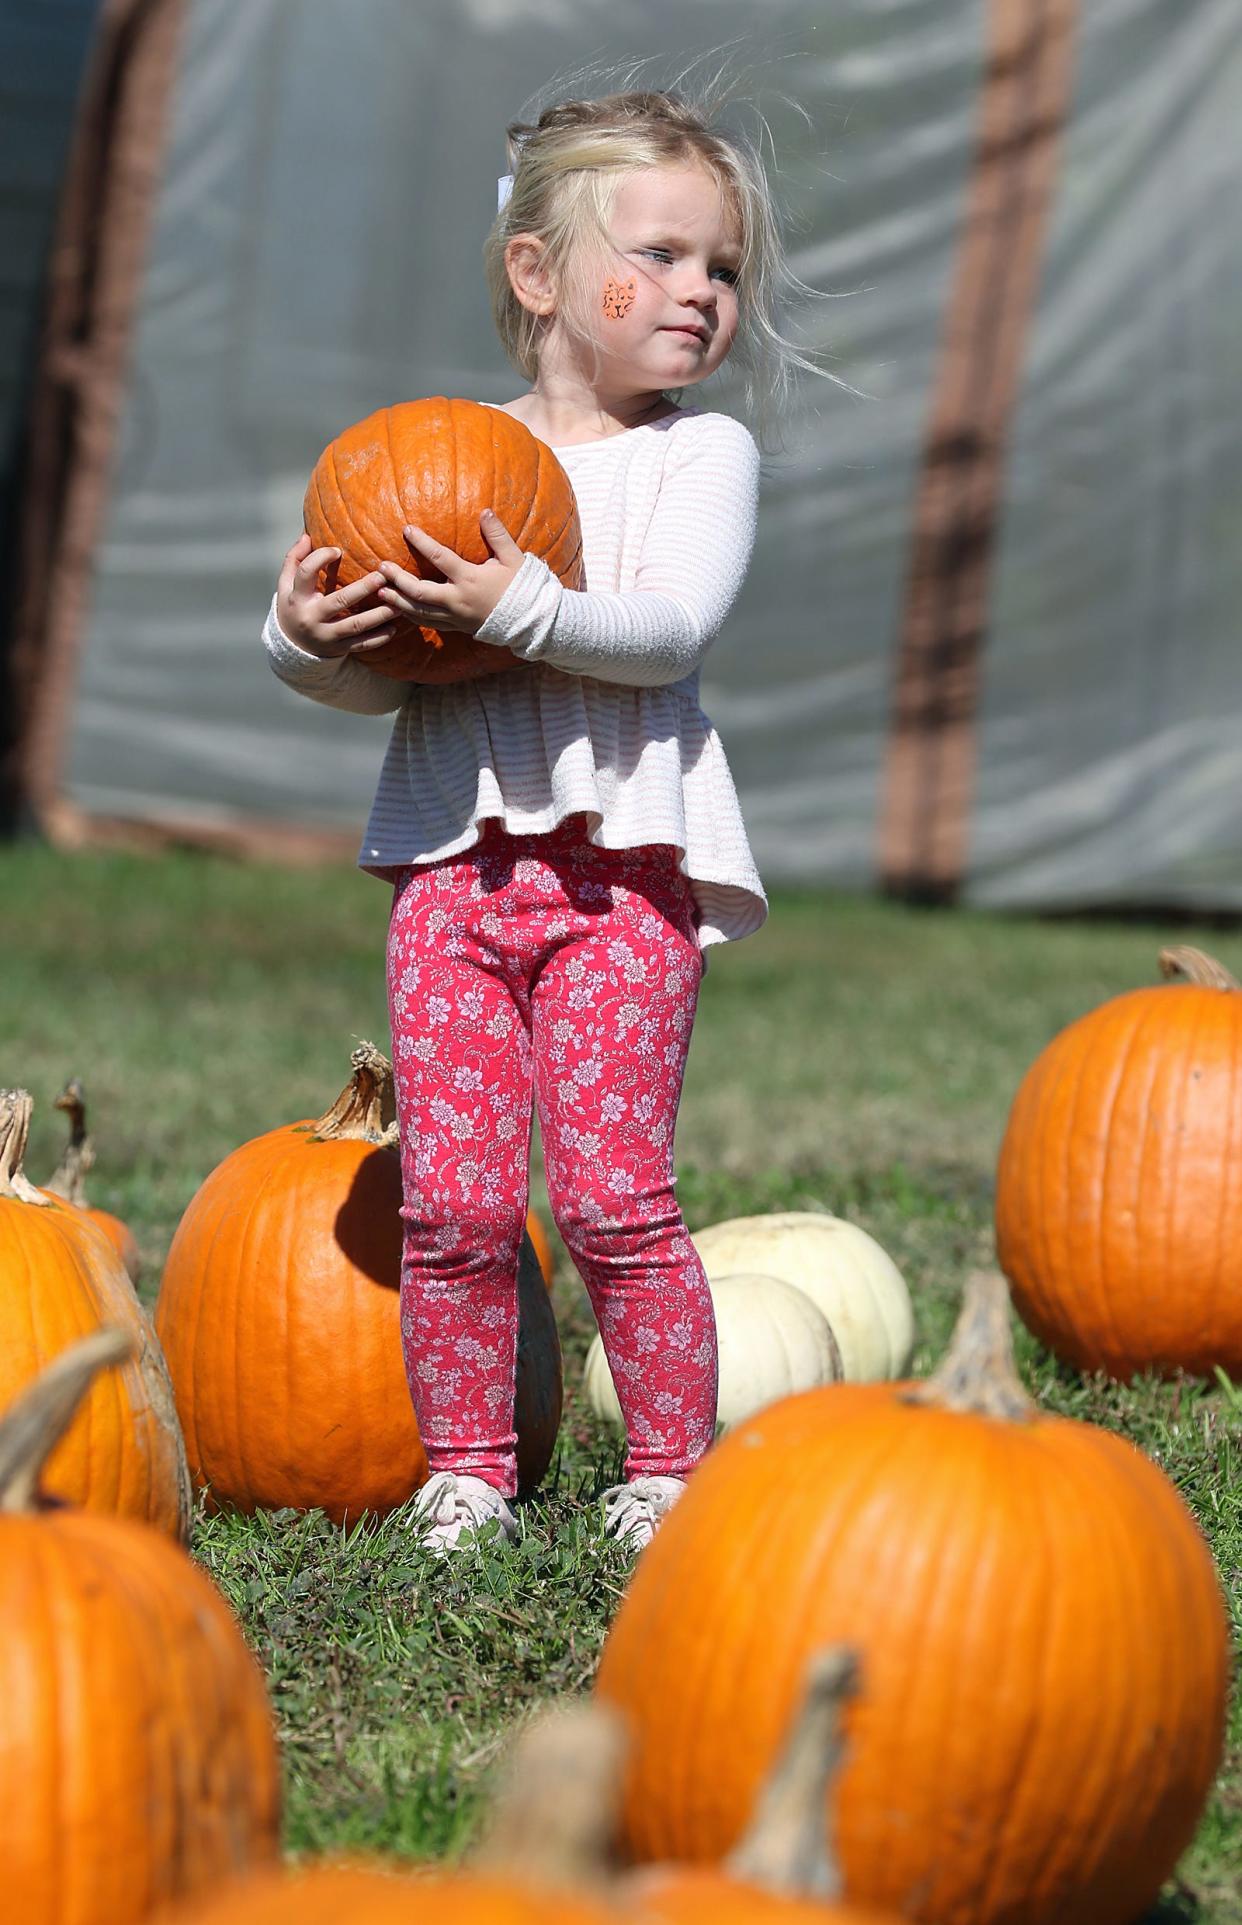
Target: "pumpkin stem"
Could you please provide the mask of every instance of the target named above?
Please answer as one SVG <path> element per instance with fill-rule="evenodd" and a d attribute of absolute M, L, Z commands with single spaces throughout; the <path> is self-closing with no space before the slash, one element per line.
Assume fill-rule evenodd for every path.
<path fill-rule="evenodd" d="M 42 1194 L 25 1176 L 22 1169 L 27 1143 L 33 1103 L 29 1092 L 18 1089 L 0 1089 L 0 1198 L 13 1198 L 45 1207 L 54 1207 L 50 1199 Z"/>
<path fill-rule="evenodd" d="M 363 1042 L 351 1053 L 352 1077 L 335 1101 L 313 1126 L 312 1135 L 315 1140 L 362 1140 L 378 1145 L 396 1145 L 397 1131 L 392 1065 L 372 1043 Z"/>
<path fill-rule="evenodd" d="M 38 1481 L 45 1462 L 69 1426 L 99 1371 L 133 1357 L 135 1346 L 131 1334 L 119 1328 L 106 1326 L 77 1342 L 53 1361 L 11 1404 L 0 1423 L 0 1513 L 28 1512 L 36 1508 Z"/>
<path fill-rule="evenodd" d="M 70 1138 L 59 1166 L 43 1187 L 77 1207 L 87 1207 L 85 1177 L 96 1161 L 94 1147 L 86 1131 L 84 1091 L 79 1079 L 73 1077 L 55 1100 L 55 1107 L 67 1114 L 70 1126 Z"/>
<path fill-rule="evenodd" d="M 607 1875 L 619 1804 L 620 1769 L 624 1743 L 622 1722 L 618 1714 L 594 1698 L 559 1707 L 536 1716 L 515 1741 L 484 1839 L 470 1857 L 473 1866 L 501 1870 L 534 1883 L 581 1887 L 599 1883 Z"/>
<path fill-rule="evenodd" d="M 926 1380 L 904 1392 L 905 1401 L 1024 1422 L 1038 1414 L 1038 1408 L 1019 1380 L 1014 1356 L 1008 1287 L 999 1270 L 975 1270 L 967 1279 L 962 1308 L 948 1348 L 936 1371 Z"/>
<path fill-rule="evenodd" d="M 1199 949 L 1185 945 L 1176 945 L 1159 951 L 1159 969 L 1166 980 L 1181 976 L 1198 986 L 1235 990 L 1242 988 L 1242 984 L 1219 962 Z"/>
<path fill-rule="evenodd" d="M 841 1709 L 857 1689 L 858 1664 L 853 1649 L 833 1645 L 815 1653 L 809 1663 L 804 1696 L 794 1716 L 782 1752 L 762 1791 L 749 1828 L 725 1863 L 730 1876 L 766 1892 L 834 1901 L 841 1896 L 841 1880 L 824 1815 L 830 1786 L 842 1754 Z"/>

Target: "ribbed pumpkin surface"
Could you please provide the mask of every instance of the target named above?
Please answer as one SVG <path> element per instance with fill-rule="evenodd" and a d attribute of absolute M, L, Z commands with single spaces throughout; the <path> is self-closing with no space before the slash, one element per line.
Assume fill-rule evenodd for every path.
<path fill-rule="evenodd" d="M 166 1925 L 611 1925 L 620 1925 L 617 1914 L 584 1895 L 517 1884 L 501 1876 L 476 1874 L 438 1875 L 342 1867 L 328 1867 L 299 1873 L 262 1876 L 224 1889 L 207 1901 L 178 1910 Z"/>
<path fill-rule="evenodd" d="M 435 397 L 382 408 L 344 431 L 327 446 L 312 472 L 304 503 L 304 525 L 316 547 L 332 545 L 343 550 L 338 579 L 345 586 L 390 559 L 418 576 L 426 570 L 404 540 L 403 527 L 412 521 L 467 561 L 480 565 L 491 555 L 479 529 L 482 510 L 492 508 L 523 551 L 538 554 L 569 588 L 582 586 L 582 540 L 575 499 L 566 473 L 550 449 L 512 416 L 472 401 Z M 463 634 L 408 625 L 408 630 L 365 659 L 367 665 L 383 675 L 425 683 L 458 681 L 513 668 L 516 659 L 507 651 Z"/>
<path fill-rule="evenodd" d="M 397 1150 L 356 1140 L 316 1141 L 312 1122 L 271 1130 L 230 1154 L 205 1181 L 187 1208 L 170 1248 L 156 1309 L 156 1324 L 173 1379 L 192 1475 L 220 1501 L 242 1508 L 322 1506 L 337 1522 L 366 1510 L 382 1514 L 405 1502 L 428 1475 L 404 1371 L 399 1315 L 401 1174 Z M 555 1321 L 533 1251 L 523 1242 L 517 1419 L 519 1471 L 524 1487 L 538 1482 L 550 1461 L 560 1420 L 562 1377 Z"/>
<path fill-rule="evenodd" d="M 997 1255 L 1012 1284 L 1014 1306 L 1031 1329 L 1061 1357 L 1083 1369 L 1102 1369 L 1122 1380 L 1145 1368 L 1210 1374 L 1216 1364 L 1242 1377 L 1242 993 L 1181 983 L 1122 994 L 1068 1026 L 1039 1056 L 1019 1087 L 1003 1140 L 996 1183 Z"/>
<path fill-rule="evenodd" d="M 0 1195 L 0 1411 L 73 1341 L 111 1323 L 133 1332 L 139 1348 L 134 1360 L 96 1380 L 66 1435 L 52 1453 L 43 1478 L 47 1493 L 93 1512 L 137 1518 L 178 1537 L 188 1529 L 190 1495 L 185 1458 L 168 1378 L 152 1325 L 139 1304 L 118 1253 L 80 1209 L 56 1199 L 44 1205 Z"/>
<path fill-rule="evenodd" d="M 206 1577 L 180 1552 L 144 1525 L 68 1513 L 0 1516 L 0 1703 L 0 1840 L 6 1917 L 36 1925 L 141 1925 L 156 1907 L 276 1855 L 279 1766 L 261 1675 L 224 1601 Z"/>
<path fill-rule="evenodd" d="M 1211 1557 L 1170 1484 L 1136 1449 L 1095 1428 L 1047 1418 L 1021 1423 L 903 1402 L 903 1387 L 838 1385 L 794 1397 L 754 1417 L 718 1445 L 642 1557 L 604 1649 L 597 1689 L 628 1717 L 635 1747 L 626 1785 L 625 1843 L 639 1860 L 716 1859 L 736 1841 L 786 1726 L 809 1653 L 836 1641 L 858 1649 L 861 1680 L 835 1796 L 835 1831 L 848 1897 L 940 1925 L 1133 1925 L 1189 1842 L 1221 1754 L 1227 1655 L 1226 1625 Z"/>

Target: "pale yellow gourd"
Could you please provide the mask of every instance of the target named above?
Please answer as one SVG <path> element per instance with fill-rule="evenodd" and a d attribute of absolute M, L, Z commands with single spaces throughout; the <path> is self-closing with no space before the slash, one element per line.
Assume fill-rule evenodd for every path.
<path fill-rule="evenodd" d="M 805 1293 L 826 1316 L 840 1349 L 845 1380 L 855 1382 L 894 1380 L 907 1374 L 916 1334 L 909 1292 L 897 1266 L 876 1241 L 856 1225 L 823 1212 L 786 1212 L 730 1219 L 696 1232 L 692 1237 L 711 1282 L 743 1271 L 776 1277 Z"/>
<path fill-rule="evenodd" d="M 719 1352 L 718 1423 L 726 1429 L 779 1399 L 797 1392 L 842 1380 L 841 1353 L 828 1320 L 806 1294 L 774 1277 L 743 1273 L 709 1281 L 716 1317 Z M 595 1335 L 585 1365 L 584 1388 L 590 1407 L 605 1421 L 622 1426 L 622 1412 L 599 1334 Z"/>

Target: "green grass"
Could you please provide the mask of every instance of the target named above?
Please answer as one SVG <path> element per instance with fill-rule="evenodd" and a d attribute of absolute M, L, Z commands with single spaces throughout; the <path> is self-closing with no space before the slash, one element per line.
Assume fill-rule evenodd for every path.
<path fill-rule="evenodd" d="M 724 1216 L 791 1207 L 823 1207 L 856 1219 L 890 1251 L 910 1281 L 920 1328 L 916 1369 L 926 1371 L 944 1347 L 965 1268 L 990 1250 L 992 1169 L 1009 1102 L 1023 1069 L 1058 1027 L 1110 994 L 1154 980 L 1159 928 L 929 912 L 823 894 L 785 893 L 761 936 L 712 957 L 696 1027 L 679 1132 L 679 1194 L 692 1229 Z M 247 1136 L 323 1108 L 344 1080 L 350 1047 L 362 1036 L 387 1045 L 382 969 L 386 890 L 347 869 L 278 871 L 201 857 L 66 856 L 24 846 L 0 852 L 5 964 L 0 987 L 0 1081 L 31 1088 L 37 1105 L 28 1171 L 45 1178 L 59 1156 L 63 1125 L 50 1102 L 70 1073 L 84 1080 L 98 1153 L 93 1196 L 137 1231 L 150 1301 L 176 1220 L 208 1169 Z M 586 1688 L 625 1579 L 626 1562 L 600 1539 L 594 1497 L 617 1473 L 617 1445 L 577 1403 L 577 1375 L 593 1327 L 581 1287 L 562 1253 L 555 1294 L 566 1357 L 568 1400 L 558 1459 L 545 1490 L 524 1508 L 520 1543 L 429 1571 L 396 1520 L 343 1534 L 318 1514 L 200 1519 L 193 1549 L 234 1603 L 269 1676 L 284 1752 L 289 1850 L 369 1846 L 419 1857 L 457 1852 L 475 1834 L 493 1763 L 516 1722 L 541 1701 Z M 1049 1409 L 1117 1428 L 1153 1455 L 1177 1485 L 1211 1541 L 1237 1636 L 1242 1638 L 1242 1392 L 1217 1384 L 1115 1386 L 1067 1372 L 1018 1333 L 1026 1381 Z M 1226 1760 L 1198 1835 L 1153 1921 L 1235 1922 L 1242 1893 L 1242 1712 L 1234 1701 Z M 1242 937 L 1178 929 L 1240 969 Z M 536 1164 L 534 1202 L 548 1220 Z"/>

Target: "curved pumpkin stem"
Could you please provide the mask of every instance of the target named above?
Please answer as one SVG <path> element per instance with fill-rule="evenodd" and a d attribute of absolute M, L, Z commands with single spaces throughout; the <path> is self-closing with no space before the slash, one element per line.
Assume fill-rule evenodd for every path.
<path fill-rule="evenodd" d="M 336 1100 L 314 1125 L 311 1134 L 315 1140 L 362 1140 L 378 1145 L 396 1145 L 397 1131 L 392 1065 L 372 1043 L 363 1042 L 351 1054 L 353 1075 Z"/>
<path fill-rule="evenodd" d="M 1160 950 L 1158 959 L 1160 970 L 1166 981 L 1181 976 L 1196 985 L 1237 991 L 1242 986 L 1229 970 L 1205 952 L 1188 945 L 1176 945 Z"/>
<path fill-rule="evenodd" d="M 76 1207 L 87 1208 L 85 1177 L 96 1161 L 94 1147 L 86 1130 L 84 1090 L 79 1079 L 72 1077 L 55 1101 L 55 1107 L 67 1114 L 70 1126 L 70 1138 L 60 1163 L 44 1187 Z"/>
<path fill-rule="evenodd" d="M 536 1716 L 516 1740 L 486 1834 L 469 1861 L 475 1867 L 494 1868 L 535 1883 L 581 1887 L 600 1884 L 608 1874 L 619 1805 L 620 1766 L 625 1745 L 621 1717 L 597 1699 L 579 1701 Z"/>
<path fill-rule="evenodd" d="M 33 1103 L 30 1093 L 20 1089 L 0 1089 L 0 1198 L 13 1198 L 44 1207 L 54 1207 L 50 1199 L 42 1194 L 25 1176 L 22 1167 L 26 1149 Z"/>
<path fill-rule="evenodd" d="M 103 1369 L 125 1361 L 134 1355 L 135 1343 L 130 1334 L 116 1327 L 105 1327 L 82 1339 L 56 1358 L 14 1402 L 0 1421 L 0 1513 L 28 1512 L 37 1508 L 37 1486 L 44 1464 L 74 1418 L 96 1375 Z"/>
<path fill-rule="evenodd" d="M 999 1270 L 976 1270 L 967 1279 L 962 1308 L 948 1348 L 935 1373 L 903 1394 L 906 1401 L 1015 1421 L 1028 1421 L 1038 1414 L 1038 1406 L 1027 1393 L 1018 1376 L 1014 1354 L 1007 1283 Z"/>
<path fill-rule="evenodd" d="M 765 1785 L 749 1829 L 724 1864 L 729 1876 L 767 1892 L 833 1901 L 841 1897 L 841 1879 L 824 1817 L 829 1787 L 839 1767 L 842 1752 L 841 1709 L 857 1690 L 858 1666 L 855 1651 L 845 1646 L 830 1646 L 812 1655 L 803 1700 L 795 1714 L 782 1754 Z"/>

